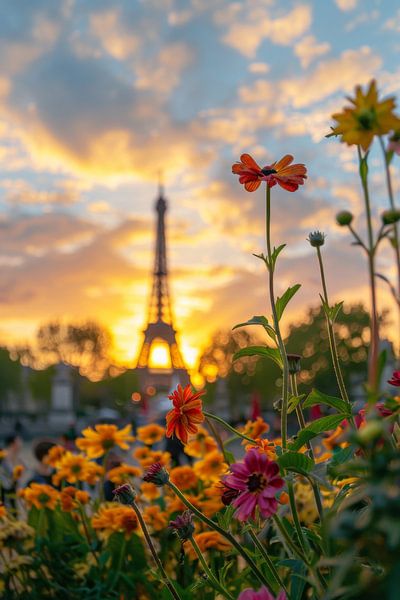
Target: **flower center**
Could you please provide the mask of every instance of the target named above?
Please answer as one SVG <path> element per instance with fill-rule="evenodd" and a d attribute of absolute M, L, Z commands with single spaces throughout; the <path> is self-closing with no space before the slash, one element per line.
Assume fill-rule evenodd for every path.
<path fill-rule="evenodd" d="M 43 505 L 47 503 L 50 499 L 50 497 L 45 493 L 41 493 L 38 498 L 39 502 Z"/>
<path fill-rule="evenodd" d="M 264 476 L 260 473 L 254 473 L 248 478 L 247 482 L 247 486 L 249 491 L 252 492 L 256 492 L 260 491 L 265 488 L 267 482 Z"/>
<path fill-rule="evenodd" d="M 274 169 L 268 168 L 264 168 L 260 170 L 262 171 L 263 175 L 267 176 L 272 174 L 276 174 L 278 172 Z"/>
<path fill-rule="evenodd" d="M 359 112 L 357 116 L 357 120 L 363 129 L 370 130 L 372 129 L 376 121 L 376 117 L 375 110 L 371 108 L 372 109 L 364 109 Z"/>

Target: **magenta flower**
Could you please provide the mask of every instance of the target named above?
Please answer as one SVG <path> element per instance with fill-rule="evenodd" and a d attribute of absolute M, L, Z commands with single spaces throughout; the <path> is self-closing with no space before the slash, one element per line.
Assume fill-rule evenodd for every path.
<path fill-rule="evenodd" d="M 273 595 L 269 592 L 267 588 L 263 586 L 258 592 L 250 588 L 243 590 L 239 595 L 237 600 L 287 600 L 286 593 L 282 590 L 275 599 Z"/>
<path fill-rule="evenodd" d="M 232 490 L 239 490 L 239 495 L 232 501 L 232 505 L 236 508 L 235 517 L 242 521 L 246 521 L 250 516 L 254 519 L 257 505 L 262 516 L 266 519 L 276 513 L 278 504 L 275 496 L 277 491 L 281 489 L 284 485 L 284 481 L 279 475 L 279 467 L 277 463 L 269 460 L 265 454 L 261 454 L 257 449 L 252 448 L 246 454 L 243 462 L 232 464 L 230 468 L 231 474 L 225 477 L 224 482 L 226 486 Z"/>
<path fill-rule="evenodd" d="M 388 383 L 396 387 L 400 387 L 400 371 L 394 371 L 390 380 L 388 380 Z"/>

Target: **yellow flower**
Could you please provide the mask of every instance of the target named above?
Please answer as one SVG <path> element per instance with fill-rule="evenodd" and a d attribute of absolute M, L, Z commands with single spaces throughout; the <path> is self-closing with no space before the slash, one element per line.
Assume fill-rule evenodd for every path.
<path fill-rule="evenodd" d="M 245 450 L 248 451 L 252 448 L 256 447 L 261 454 L 266 454 L 270 460 L 276 460 L 277 457 L 275 449 L 275 442 L 267 439 L 259 438 L 255 438 L 255 442 L 257 442 L 257 446 L 249 443 L 245 445 Z"/>
<path fill-rule="evenodd" d="M 173 468 L 170 472 L 170 480 L 179 488 L 183 491 L 191 489 L 196 487 L 198 482 L 198 478 L 193 469 L 193 468 L 187 465 L 184 465 Z"/>
<path fill-rule="evenodd" d="M 204 497 L 201 503 L 202 511 L 207 517 L 211 517 L 224 507 L 221 498 L 221 487 L 220 482 L 215 482 L 208 487 L 204 489 Z"/>
<path fill-rule="evenodd" d="M 25 469 L 26 468 L 22 465 L 16 465 L 13 469 L 13 478 L 15 481 L 19 479 L 22 475 Z"/>
<path fill-rule="evenodd" d="M 148 467 L 157 462 L 161 463 L 164 466 L 168 466 L 170 461 L 171 456 L 169 452 L 157 451 L 152 451 L 149 447 L 145 446 L 136 449 L 132 454 L 144 469 Z"/>
<path fill-rule="evenodd" d="M 33 483 L 30 486 L 21 491 L 21 495 L 28 505 L 33 505 L 38 509 L 47 508 L 55 510 L 59 494 L 57 490 L 49 485 Z"/>
<path fill-rule="evenodd" d="M 5 506 L 2 504 L 0 504 L 0 519 L 4 518 L 6 516 L 7 512 Z"/>
<path fill-rule="evenodd" d="M 153 483 L 149 482 L 142 482 L 140 487 L 142 495 L 146 500 L 151 501 L 156 499 L 160 497 L 161 493 L 160 488 Z"/>
<path fill-rule="evenodd" d="M 142 474 L 142 470 L 140 468 L 124 463 L 119 466 L 109 470 L 107 474 L 107 479 L 108 479 L 115 484 L 121 485 L 129 481 L 131 478 L 138 477 Z"/>
<path fill-rule="evenodd" d="M 371 144 L 375 135 L 380 136 L 389 132 L 400 128 L 400 120 L 393 112 L 396 105 L 394 97 L 390 97 L 385 100 L 378 101 L 378 93 L 375 80 L 372 80 L 366 92 L 363 92 L 361 86 L 355 86 L 355 98 L 348 98 L 352 106 L 344 108 L 342 112 L 334 114 L 331 117 L 338 122 L 336 126 L 332 128 L 332 135 L 341 135 L 341 141 L 349 145 L 358 145 L 362 147 L 364 151 L 367 151 Z"/>
<path fill-rule="evenodd" d="M 79 504 L 86 504 L 90 501 L 90 496 L 88 492 L 80 490 L 72 486 L 66 486 L 60 493 L 60 499 L 61 509 L 65 512 L 69 512 L 74 509 L 78 508 Z"/>
<path fill-rule="evenodd" d="M 137 439 L 145 444 L 150 446 L 160 441 L 164 438 L 165 434 L 165 428 L 157 424 L 152 423 L 148 425 L 137 428 Z"/>
<path fill-rule="evenodd" d="M 94 464 L 89 461 L 83 454 L 74 454 L 68 451 L 63 455 L 58 463 L 57 471 L 52 477 L 54 485 L 60 485 L 61 481 L 66 481 L 69 483 L 75 483 L 79 481 L 86 481 L 91 478 L 93 471 Z M 97 468 L 98 464 L 94 467 Z"/>
<path fill-rule="evenodd" d="M 63 446 L 59 445 L 54 445 L 56 446 L 51 447 L 46 455 L 43 460 L 44 463 L 49 465 L 53 467 L 57 467 L 62 457 L 67 451 Z"/>
<path fill-rule="evenodd" d="M 134 438 L 131 434 L 131 425 L 128 425 L 119 431 L 115 425 L 103 424 L 97 424 L 94 429 L 89 427 L 83 430 L 82 433 L 84 437 L 76 439 L 76 444 L 79 449 L 85 451 L 89 458 L 97 458 L 102 456 L 113 447 L 118 446 L 122 449 L 125 450 L 129 449 L 129 442 L 133 442 Z"/>
<path fill-rule="evenodd" d="M 217 449 L 217 444 L 214 438 L 209 435 L 206 429 L 199 425 L 198 430 L 194 436 L 190 437 L 188 443 L 184 448 L 184 452 L 189 456 L 197 458 L 203 458 L 207 454 Z"/>
<path fill-rule="evenodd" d="M 222 475 L 226 472 L 228 468 L 223 456 L 218 450 L 216 450 L 208 454 L 206 458 L 195 463 L 193 468 L 195 472 L 202 480 L 207 482 L 218 481 Z"/>
<path fill-rule="evenodd" d="M 103 504 L 97 513 L 92 517 L 92 528 L 99 532 L 100 537 L 107 537 L 115 532 L 123 532 L 126 538 L 128 539 L 132 533 L 138 529 L 138 524 L 136 516 L 131 507 L 118 504 Z"/>
<path fill-rule="evenodd" d="M 166 513 L 161 510 L 160 506 L 156 505 L 152 505 L 145 508 L 143 512 L 143 516 L 146 523 L 148 525 L 155 531 L 160 531 L 167 526 L 167 517 Z"/>
<path fill-rule="evenodd" d="M 199 547 L 202 553 L 203 553 L 210 549 L 214 549 L 223 552 L 230 552 L 232 548 L 231 544 L 219 533 L 215 531 L 207 531 L 200 533 L 196 534 L 193 536 Z M 191 545 L 186 546 L 190 559 L 194 559 L 198 557 L 197 556 Z"/>
<path fill-rule="evenodd" d="M 258 418 L 254 421 L 249 420 L 243 428 L 242 427 L 241 433 L 255 440 L 255 439 L 259 438 L 262 433 L 269 431 L 269 425 L 260 417 L 256 417 Z M 242 440 L 242 445 L 247 444 L 246 440 Z"/>
<path fill-rule="evenodd" d="M 299 482 L 295 484 L 295 493 L 296 503 L 298 511 L 298 515 L 301 521 L 306 524 L 312 524 L 318 518 L 318 513 L 313 492 L 311 485 L 307 483 L 305 484 Z"/>

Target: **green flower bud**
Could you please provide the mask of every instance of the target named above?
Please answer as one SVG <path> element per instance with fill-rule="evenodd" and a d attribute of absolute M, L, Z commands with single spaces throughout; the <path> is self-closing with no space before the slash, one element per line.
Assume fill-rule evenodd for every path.
<path fill-rule="evenodd" d="M 113 490 L 114 499 L 122 504 L 127 505 L 131 505 L 135 500 L 136 496 L 136 492 L 130 484 L 123 484 Z"/>
<path fill-rule="evenodd" d="M 301 371 L 301 356 L 296 354 L 287 354 L 288 363 L 289 369 L 289 373 L 294 375 Z"/>
<path fill-rule="evenodd" d="M 346 226 L 350 225 L 353 219 L 353 215 L 351 212 L 347 211 L 340 211 L 336 216 L 336 221 L 339 226 Z"/>
<path fill-rule="evenodd" d="M 382 222 L 385 225 L 389 225 L 397 223 L 400 219 L 400 210 L 394 209 L 390 210 L 387 210 L 383 212 L 381 216 Z"/>
<path fill-rule="evenodd" d="M 324 245 L 326 235 L 318 230 L 317 231 L 311 232 L 310 233 L 308 238 L 307 239 L 311 245 L 311 246 L 315 247 L 319 247 L 323 245 Z"/>

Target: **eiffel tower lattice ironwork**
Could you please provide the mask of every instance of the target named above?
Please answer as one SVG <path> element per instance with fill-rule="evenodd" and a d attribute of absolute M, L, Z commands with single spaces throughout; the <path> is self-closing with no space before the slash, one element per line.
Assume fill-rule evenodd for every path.
<path fill-rule="evenodd" d="M 189 377 L 176 338 L 176 331 L 174 327 L 169 290 L 166 245 L 165 220 L 167 205 L 162 186 L 160 184 L 158 197 L 155 207 L 157 218 L 155 254 L 152 288 L 148 308 L 147 324 L 144 333 L 144 338 L 138 358 L 137 365 L 142 388 L 146 389 L 149 385 L 158 388 L 169 388 L 173 381 L 174 377 L 183 385 L 189 384 Z M 152 364 L 152 352 L 154 346 L 161 348 L 167 359 L 163 365 Z"/>

